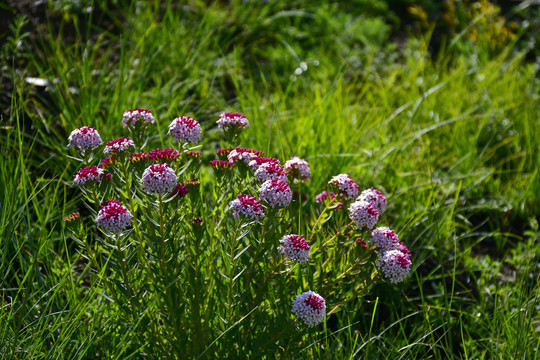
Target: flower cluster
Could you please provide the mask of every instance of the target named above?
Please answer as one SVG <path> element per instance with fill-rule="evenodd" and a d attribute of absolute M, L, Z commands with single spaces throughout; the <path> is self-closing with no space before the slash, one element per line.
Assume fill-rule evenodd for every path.
<path fill-rule="evenodd" d="M 289 175 L 293 178 L 295 182 L 305 182 L 309 180 L 311 173 L 309 166 L 311 166 L 305 160 L 298 157 L 293 157 L 285 163 L 285 168 Z"/>
<path fill-rule="evenodd" d="M 245 194 L 241 194 L 243 195 L 238 195 L 237 199 L 233 200 L 230 204 L 230 209 L 232 210 L 234 218 L 238 218 L 241 216 L 254 220 L 261 220 L 264 216 L 262 204 L 255 197 Z"/>
<path fill-rule="evenodd" d="M 177 184 L 177 177 L 174 170 L 165 163 L 159 164 L 154 164 L 148 167 L 144 172 L 142 176 L 142 180 L 143 188 L 146 192 L 160 195 L 172 192 Z"/>
<path fill-rule="evenodd" d="M 324 298 L 318 294 L 312 291 L 308 291 L 297 296 L 294 301 L 292 305 L 292 311 L 296 317 L 302 320 L 305 324 L 309 326 L 313 326 L 323 321 L 325 317 L 326 313 L 326 306 Z"/>
<path fill-rule="evenodd" d="M 154 256 L 162 265 L 157 271 L 169 276 L 171 269 L 176 269 L 176 244 L 184 238 L 197 241 L 196 246 L 203 245 L 205 235 L 212 234 L 228 237 L 237 231 L 229 232 L 231 221 L 246 234 L 257 231 L 263 233 L 250 236 L 282 237 L 279 241 L 264 247 L 259 245 L 255 251 L 258 261 L 273 260 L 277 252 L 285 260 L 306 264 L 310 258 L 310 243 L 304 236 L 290 233 L 289 226 L 305 226 L 302 216 L 311 216 L 313 211 L 302 212 L 310 205 L 304 203 L 305 195 L 291 189 L 292 184 L 308 182 L 311 176 L 310 164 L 296 155 L 282 165 L 278 159 L 264 156 L 263 151 L 237 147 L 216 150 L 218 160 L 209 161 L 220 186 L 216 191 L 208 190 L 197 177 L 203 155 L 202 151 L 187 151 L 186 142 L 195 144 L 201 141 L 201 124 L 188 116 L 177 117 L 168 126 L 169 142 L 181 143 L 176 148 L 158 148 L 150 151 L 134 153 L 146 148 L 146 126 L 157 121 L 148 109 L 136 109 L 125 112 L 122 120 L 135 142 L 124 136 L 110 141 L 104 147 L 105 158 L 98 165 L 80 169 L 74 177 L 75 184 L 103 183 L 103 179 L 111 179 L 111 172 L 120 177 L 118 186 L 92 186 L 90 190 L 106 190 L 107 197 L 126 199 L 133 214 L 118 200 L 108 200 L 101 205 L 95 221 L 104 234 L 121 234 L 134 222 L 138 242 L 148 227 L 151 235 L 159 233 L 164 238 L 154 244 L 162 248 L 146 247 L 140 249 L 151 252 L 151 258 L 137 253 L 132 261 L 139 261 L 144 272 L 151 269 Z M 320 214 L 317 220 L 306 219 L 315 236 L 320 229 L 318 255 L 311 261 L 322 260 L 321 266 L 340 256 L 324 249 L 335 241 L 344 246 L 352 245 L 352 251 L 363 252 L 362 258 L 354 264 L 339 264 L 340 269 L 352 269 L 358 262 L 367 266 L 359 272 L 364 276 L 372 275 L 373 267 L 392 284 L 402 281 L 410 271 L 411 253 L 394 231 L 384 225 L 372 231 L 387 207 L 386 197 L 373 187 L 359 193 L 359 187 L 348 174 L 340 174 L 331 178 L 327 189 L 316 196 L 316 202 L 328 205 Z M 326 316 L 326 303 L 324 298 L 313 291 L 307 291 L 297 296 L 292 303 L 292 313 L 307 326 L 313 326 L 323 322 Z M 235 143 L 236 136 L 250 125 L 245 115 L 237 113 L 223 113 L 217 123 L 227 138 L 226 144 Z M 103 143 L 96 129 L 85 126 L 71 132 L 68 147 L 77 147 L 83 151 Z M 233 267 L 245 266 L 249 259 L 236 252 L 236 246 L 245 246 L 251 238 L 233 245 Z M 110 269 L 115 279 L 121 274 L 115 267 L 123 253 L 111 251 Z M 278 262 L 270 277 L 262 286 L 261 291 L 267 286 L 274 275 L 286 273 L 278 268 L 283 262 Z M 151 218 L 156 200 L 158 194 L 159 208 L 159 221 Z M 101 242 L 96 246 L 113 247 L 126 239 L 118 238 L 113 243 Z M 178 228 L 174 222 L 167 225 L 167 218 L 180 220 L 184 223 Z M 63 219 L 70 222 L 80 217 L 78 212 Z M 299 200 L 290 212 L 283 208 L 291 205 L 294 198 Z M 322 229 L 323 224 L 330 220 L 330 234 Z M 318 270 L 311 275 L 316 280 L 325 275 Z M 338 210 L 328 215 L 327 210 L 342 209 L 347 204 L 347 213 Z M 224 258 L 210 259 L 219 267 Z M 365 228 L 372 234 L 369 240 L 362 232 Z M 351 229 L 347 215 L 358 229 Z M 262 271 L 262 278 L 254 278 L 248 281 L 257 281 L 266 277 Z M 115 162 L 121 166 L 108 170 Z M 208 178 L 203 168 L 203 180 Z M 224 219 L 223 211 L 231 217 Z M 229 198 L 233 190 L 236 197 Z M 269 218 L 261 224 L 266 214 Z M 223 199 L 231 199 L 228 205 Z M 85 161 L 92 161 L 87 155 Z M 208 224 L 202 219 L 208 217 Z M 223 246 L 220 240 L 216 246 Z M 90 191 L 82 191 L 88 196 Z M 228 251 L 222 256 L 230 256 Z"/>
<path fill-rule="evenodd" d="M 186 158 L 193 159 L 197 159 L 201 158 L 202 154 L 202 152 L 198 151 L 187 151 L 185 154 Z"/>
<path fill-rule="evenodd" d="M 117 160 L 115 157 L 111 156 L 105 158 L 100 161 L 99 166 L 101 168 L 107 168 L 111 166 L 118 161 Z"/>
<path fill-rule="evenodd" d="M 377 263 L 377 267 L 381 269 L 387 279 L 392 283 L 397 283 L 402 281 L 408 275 L 411 263 L 410 257 L 406 254 L 401 251 L 397 250 L 389 250 L 389 251 L 380 252 Z"/>
<path fill-rule="evenodd" d="M 149 109 L 134 109 L 132 110 L 128 110 L 124 112 L 122 121 L 124 127 L 128 126 L 132 126 L 138 123 L 145 124 L 155 124 L 155 118 L 152 114 Z"/>
<path fill-rule="evenodd" d="M 266 181 L 262 184 L 258 191 L 261 200 L 264 200 L 271 207 L 275 207 L 282 208 L 287 206 L 291 203 L 292 199 L 292 191 L 287 183 L 278 179 L 275 179 Z"/>
<path fill-rule="evenodd" d="M 357 227 L 361 229 L 361 228 L 366 227 L 368 230 L 374 227 L 378 220 L 378 212 L 372 205 L 372 204 L 365 201 L 356 201 L 350 205 L 349 210 L 349 216 L 351 220 L 353 220 Z"/>
<path fill-rule="evenodd" d="M 201 139 L 201 127 L 199 123 L 195 120 L 189 117 L 185 116 L 181 116 L 180 118 L 175 118 L 169 126 L 169 134 L 173 137 L 176 142 L 180 141 L 186 143 L 190 143 L 197 144 Z"/>
<path fill-rule="evenodd" d="M 358 191 L 359 187 L 354 181 L 348 174 L 341 174 L 333 177 L 328 183 L 333 186 L 339 190 L 339 197 L 350 201 L 354 201 L 358 195 Z"/>
<path fill-rule="evenodd" d="M 104 154 L 116 153 L 123 152 L 130 148 L 131 147 L 135 147 L 134 143 L 131 139 L 124 137 L 119 137 L 121 138 L 107 142 L 106 146 L 104 150 Z"/>
<path fill-rule="evenodd" d="M 287 181 L 287 173 L 284 167 L 274 162 L 266 162 L 259 166 L 257 170 L 255 171 L 254 175 L 259 182 L 264 182 L 270 180 L 274 180 L 276 179 L 285 182 Z"/>
<path fill-rule="evenodd" d="M 263 155 L 263 152 L 258 150 L 246 148 L 238 148 L 238 147 L 232 150 L 231 150 L 227 157 L 229 162 L 232 164 L 241 161 L 245 163 L 245 164 L 249 164 L 254 158 L 258 156 Z"/>
<path fill-rule="evenodd" d="M 291 234 L 283 237 L 280 241 L 281 245 L 278 249 L 286 259 L 291 260 L 295 260 L 301 263 L 305 262 L 308 260 L 310 248 L 309 245 L 309 241 L 305 240 L 304 235 L 297 235 Z"/>
<path fill-rule="evenodd" d="M 228 112 L 226 113 L 222 113 L 219 120 L 217 120 L 218 127 L 225 129 L 235 128 L 243 130 L 249 127 L 249 122 L 244 114 Z"/>
<path fill-rule="evenodd" d="M 228 154 L 234 149 L 219 149 L 215 151 L 220 158 L 227 158 Z"/>
<path fill-rule="evenodd" d="M 96 129 L 88 126 L 82 126 L 84 127 L 79 127 L 71 132 L 68 139 L 68 148 L 73 147 L 77 147 L 80 151 L 84 152 L 87 148 L 94 148 L 102 144 L 103 142 L 99 134 Z"/>
<path fill-rule="evenodd" d="M 378 211 L 379 217 L 383 214 L 386 209 L 387 204 L 384 195 L 380 191 L 373 188 L 363 190 L 357 200 L 366 201 L 372 204 L 374 208 Z"/>
<path fill-rule="evenodd" d="M 221 160 L 213 160 L 209 162 L 212 168 L 217 169 L 226 169 L 231 167 L 232 166 L 230 162 Z"/>
<path fill-rule="evenodd" d="M 80 218 L 80 214 L 78 211 L 73 213 L 68 215 L 69 216 L 63 217 L 63 219 L 64 221 L 69 222 L 74 221 Z"/>
<path fill-rule="evenodd" d="M 248 165 L 249 167 L 252 171 L 256 171 L 262 164 L 269 163 L 273 163 L 279 165 L 279 160 L 274 158 L 268 158 L 256 156 L 250 161 Z"/>
<path fill-rule="evenodd" d="M 151 160 L 156 161 L 165 161 L 163 162 L 175 160 L 179 157 L 180 157 L 180 152 L 171 148 L 166 148 L 162 149 L 158 148 L 156 149 L 148 152 L 148 156 Z"/>
<path fill-rule="evenodd" d="M 394 231 L 387 227 L 380 227 L 371 232 L 372 238 L 368 241 L 373 245 L 377 245 L 380 250 L 385 251 L 392 250 L 396 250 L 400 244 L 400 241 L 397 235 Z"/>
<path fill-rule="evenodd" d="M 412 256 L 412 254 L 411 253 L 405 244 L 401 241 L 400 241 L 398 246 L 397 249 L 397 250 L 402 252 L 410 261 Z"/>
<path fill-rule="evenodd" d="M 96 222 L 98 226 L 102 228 L 106 231 L 111 232 L 118 234 L 119 233 L 130 225 L 133 216 L 126 207 L 123 206 L 120 201 L 116 200 L 109 200 L 104 202 L 100 208 L 100 210 L 96 218 Z"/>
<path fill-rule="evenodd" d="M 143 161 L 148 160 L 149 157 L 147 152 L 140 152 L 142 153 L 137 153 L 130 156 L 129 161 L 132 163 L 139 163 Z"/>
<path fill-rule="evenodd" d="M 111 174 L 106 173 L 103 169 L 98 167 L 94 165 L 89 167 L 83 168 L 77 171 L 76 175 L 74 175 L 74 183 L 79 185 L 83 185 L 89 182 L 101 183 L 103 179 L 111 180 L 112 176 Z"/>
<path fill-rule="evenodd" d="M 173 190 L 171 194 L 171 195 L 176 196 L 179 198 L 181 198 L 188 194 L 189 193 L 189 189 L 186 185 L 182 184 L 177 184 Z"/>
<path fill-rule="evenodd" d="M 330 192 L 330 194 L 328 195 L 328 192 L 327 191 L 323 191 L 317 195 L 316 196 L 315 198 L 317 203 L 323 203 L 329 198 L 327 197 L 330 195 L 330 200 L 334 200 L 337 196 L 332 192 Z M 337 209 L 342 209 L 343 205 L 343 203 L 339 201 L 338 202 Z"/>

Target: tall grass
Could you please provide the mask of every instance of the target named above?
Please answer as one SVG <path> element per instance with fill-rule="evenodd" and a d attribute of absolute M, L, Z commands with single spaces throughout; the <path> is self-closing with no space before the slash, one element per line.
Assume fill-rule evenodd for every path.
<path fill-rule="evenodd" d="M 402 286 L 380 285 L 361 300 L 327 318 L 326 327 L 301 334 L 300 348 L 283 339 L 266 345 L 282 358 L 478 358 L 534 358 L 538 356 L 538 262 L 540 258 L 537 217 L 540 210 L 538 119 L 540 114 L 537 72 L 511 45 L 495 57 L 483 53 L 443 51 L 435 61 L 426 47 L 427 38 L 412 39 L 400 50 L 387 46 L 388 27 L 381 21 L 357 17 L 328 5 L 280 2 L 258 3 L 235 1 L 230 4 L 193 2 L 180 6 L 141 3 L 120 7 L 122 15 L 96 2 L 115 24 L 110 32 L 95 25 L 83 29 L 82 23 L 94 24 L 93 13 L 82 15 L 65 9 L 61 25 L 50 24 L 41 41 L 21 40 L 32 49 L 16 56 L 31 59 L 21 74 L 8 62 L 14 85 L 10 118 L 1 121 L 0 213 L 1 280 L 0 351 L 5 358 L 64 359 L 105 357 L 138 359 L 135 334 L 117 330 L 121 318 L 115 313 L 77 246 L 66 235 L 61 218 L 80 207 L 87 225 L 92 223 L 71 183 L 77 168 L 65 148 L 68 133 L 79 125 L 96 125 L 105 141 L 121 132 L 121 113 L 131 107 L 151 108 L 157 117 L 159 134 L 150 141 L 162 147 L 167 124 L 178 114 L 193 115 L 205 129 L 204 158 L 211 159 L 219 137 L 214 122 L 224 109 L 246 113 L 252 124 L 244 143 L 283 160 L 297 154 L 312 163 L 312 180 L 303 190 L 308 197 L 304 222 L 308 224 L 312 216 L 306 211 L 332 175 L 348 171 L 362 187 L 379 187 L 389 198 L 388 220 L 413 252 L 414 273 Z M 37 91 L 25 81 L 25 76 L 48 79 L 47 91 Z M 220 347 L 208 349 L 201 357 L 228 351 L 231 344 L 215 339 Z"/>

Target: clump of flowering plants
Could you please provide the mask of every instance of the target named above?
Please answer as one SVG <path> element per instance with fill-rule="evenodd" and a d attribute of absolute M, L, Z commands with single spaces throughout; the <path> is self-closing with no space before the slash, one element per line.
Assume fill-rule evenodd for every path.
<path fill-rule="evenodd" d="M 179 116 L 171 122 L 166 135 L 169 147 L 151 148 L 149 139 L 157 119 L 147 110 L 128 110 L 119 125 L 134 137 L 124 136 L 103 142 L 94 128 L 82 127 L 70 134 L 69 147 L 78 148 L 82 155 L 80 168 L 74 175 L 74 183 L 83 193 L 94 227 L 83 226 L 78 212 L 66 217 L 66 225 L 74 224 L 72 233 L 95 276 L 94 286 L 102 287 L 101 294 L 127 330 L 136 333 L 140 342 L 133 351 L 145 358 L 260 358 L 272 353 L 286 343 L 302 342 L 304 332 L 317 332 L 323 329 L 326 319 L 360 300 L 378 280 L 393 284 L 404 280 L 409 272 L 412 259 L 411 252 L 382 218 L 388 204 L 382 192 L 373 188 L 359 192 L 359 185 L 347 174 L 339 174 L 327 179 L 329 186 L 312 200 L 307 199 L 304 193 L 317 169 L 302 158 L 276 159 L 257 149 L 246 148 L 238 142 L 239 135 L 249 127 L 246 117 L 238 113 L 223 113 L 213 126 L 223 129 L 224 138 L 218 151 L 207 151 L 193 144 L 204 141 L 203 125 L 191 117 Z"/>

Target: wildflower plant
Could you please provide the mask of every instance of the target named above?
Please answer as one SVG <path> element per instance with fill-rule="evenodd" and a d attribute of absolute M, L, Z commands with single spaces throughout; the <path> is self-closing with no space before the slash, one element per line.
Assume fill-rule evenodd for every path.
<path fill-rule="evenodd" d="M 238 141 L 240 133 L 250 127 L 246 117 L 237 113 L 224 113 L 214 126 L 223 129 L 222 147 L 213 154 L 189 146 L 204 140 L 199 122 L 187 117 L 178 117 L 168 126 L 168 147 L 141 150 L 150 144 L 150 131 L 157 120 L 144 111 L 130 110 L 123 115 L 122 124 L 138 141 L 125 136 L 103 143 L 96 140 L 75 140 L 86 133 L 97 133 L 96 129 L 70 135 L 69 146 L 102 155 L 101 160 L 85 155 L 82 166 L 74 176 L 74 182 L 83 194 L 95 226 L 85 228 L 80 220 L 73 235 L 95 275 L 94 286 L 102 287 L 101 292 L 115 314 L 121 317 L 126 328 L 136 333 L 140 342 L 132 352 L 148 358 L 259 358 L 272 353 L 280 343 L 300 341 L 305 331 L 320 331 L 325 320 L 365 295 L 378 280 L 394 284 L 405 280 L 412 263 L 411 253 L 393 230 L 381 224 L 381 216 L 387 205 L 385 195 L 373 188 L 363 191 L 357 200 L 359 186 L 348 174 L 341 174 L 329 179 L 328 187 L 310 202 L 299 189 L 309 187 L 308 179 L 318 170 L 300 157 L 293 157 L 282 166 L 278 158 L 264 157 L 263 151 L 242 147 Z M 133 132 L 136 124 L 147 131 L 145 136 Z M 65 220 L 80 219 L 77 212 Z"/>

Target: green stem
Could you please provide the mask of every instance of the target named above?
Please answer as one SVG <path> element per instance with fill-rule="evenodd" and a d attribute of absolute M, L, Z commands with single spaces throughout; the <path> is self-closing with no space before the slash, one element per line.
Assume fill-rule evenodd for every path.
<path fill-rule="evenodd" d="M 204 335 L 202 327 L 200 312 L 199 284 L 199 243 L 200 239 L 199 239 L 194 236 L 195 242 L 195 254 L 193 262 L 194 266 L 194 303 L 193 310 L 195 326 L 195 329 L 198 336 L 198 341 L 194 341 L 194 354 L 200 353 L 199 348 L 205 344 Z M 192 231 L 193 234 L 193 228 Z"/>
<path fill-rule="evenodd" d="M 256 295 L 255 295 L 254 299 L 252 303 L 252 307 L 254 307 L 259 299 L 260 295 L 261 297 L 262 292 L 265 288 L 268 283 L 272 278 L 274 275 L 276 271 L 285 260 L 286 259 L 283 259 L 275 266 L 271 272 L 267 277 L 263 284 L 260 288 Z"/>
<path fill-rule="evenodd" d="M 159 213 L 159 233 L 160 237 L 159 256 L 159 264 L 161 272 L 161 276 L 163 284 L 164 289 L 166 293 L 167 313 L 173 324 L 173 328 L 177 334 L 177 325 L 175 313 L 174 308 L 174 303 L 172 297 L 171 286 L 169 283 L 169 279 L 167 266 L 165 246 L 166 246 L 164 230 L 165 230 L 164 217 L 163 201 L 161 193 L 158 195 Z"/>
<path fill-rule="evenodd" d="M 134 296 L 132 290 L 128 272 L 126 268 L 126 256 L 125 249 L 123 249 L 121 242 L 121 238 L 116 234 L 113 236 L 115 237 L 117 249 L 120 255 L 120 259 L 117 260 L 120 262 L 121 274 L 126 286 L 126 291 L 128 295 L 128 299 L 127 303 L 133 317 L 133 322 L 136 322 L 138 316 L 133 304 L 133 300 Z"/>
<path fill-rule="evenodd" d="M 365 294 L 369 288 L 371 288 L 375 282 L 376 281 L 380 279 L 382 275 L 380 273 L 376 272 L 372 274 L 371 281 L 362 283 L 356 287 L 354 291 L 354 295 L 347 299 L 339 303 L 329 312 L 328 312 L 326 316 L 329 316 L 335 312 L 337 312 L 341 306 L 359 297 L 360 296 Z"/>
<path fill-rule="evenodd" d="M 353 223 L 354 222 L 351 222 L 342 229 L 338 229 L 338 230 L 334 236 L 321 245 L 315 250 L 313 252 L 319 251 L 329 244 L 331 242 L 338 238 L 337 237 L 345 232 Z M 313 237 L 310 237 L 310 241 L 311 239 Z"/>
<path fill-rule="evenodd" d="M 229 258 L 230 256 L 230 265 L 228 275 L 229 280 L 228 295 L 228 309 L 227 314 L 228 312 L 227 319 L 229 323 L 232 318 L 232 312 L 233 308 L 232 303 L 233 292 L 234 278 L 234 260 L 236 245 L 237 238 L 239 226 L 235 226 L 234 235 L 231 244 Z"/>
<path fill-rule="evenodd" d="M 266 229 L 268 221 L 268 220 L 267 216 L 264 220 L 264 222 L 262 232 L 260 237 L 259 235 L 259 242 L 256 251 L 254 255 L 253 260 L 247 275 L 246 280 L 246 286 L 250 287 L 252 273 L 254 269 L 255 265 L 257 261 L 257 258 L 263 243 L 263 239 L 265 239 Z"/>
<path fill-rule="evenodd" d="M 329 206 L 326 206 L 321 213 L 313 226 L 310 232 L 310 234 L 309 241 L 311 242 L 317 232 L 316 230 L 323 219 L 324 214 L 325 215 L 329 208 Z"/>

